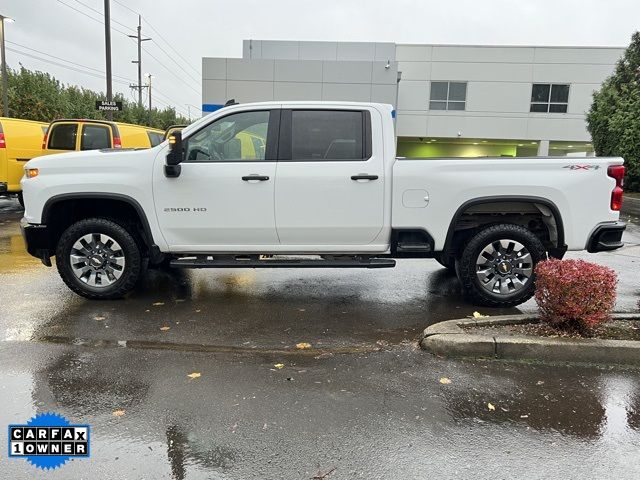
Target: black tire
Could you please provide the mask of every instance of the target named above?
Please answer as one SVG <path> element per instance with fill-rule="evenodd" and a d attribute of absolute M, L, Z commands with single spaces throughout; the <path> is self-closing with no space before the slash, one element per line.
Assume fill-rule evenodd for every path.
<path fill-rule="evenodd" d="M 20 192 L 17 194 L 17 198 L 20 205 L 24 208 L 24 201 L 23 194 L 24 193 Z"/>
<path fill-rule="evenodd" d="M 454 257 L 447 255 L 441 254 L 434 258 L 438 263 L 444 267 L 452 272 L 456 272 L 456 261 Z"/>
<path fill-rule="evenodd" d="M 59 239 L 56 251 L 56 263 L 58 271 L 66 285 L 77 294 L 89 299 L 116 299 L 122 297 L 133 289 L 142 275 L 142 257 L 139 247 L 131 233 L 122 226 L 110 220 L 102 218 L 91 218 L 76 222 L 66 229 Z M 71 251 L 75 242 L 85 235 L 94 233 L 106 235 L 110 237 L 119 244 L 124 255 L 125 264 L 122 270 L 121 276 L 110 285 L 106 286 L 92 286 L 84 282 L 77 277 L 73 270 L 70 257 Z"/>
<path fill-rule="evenodd" d="M 522 282 L 525 286 L 515 291 L 514 283 L 505 278 L 508 287 L 513 287 L 514 291 L 510 293 L 490 292 L 487 287 L 492 280 L 485 282 L 486 288 L 479 278 L 478 269 L 476 262 L 483 251 L 499 240 L 508 240 L 518 242 L 527 250 L 531 257 L 530 267 L 532 271 L 539 262 L 547 258 L 546 251 L 541 241 L 529 230 L 519 225 L 507 224 L 500 224 L 487 227 L 470 238 L 459 259 L 456 263 L 456 270 L 464 291 L 474 303 L 484 306 L 497 307 L 511 307 L 521 304 L 533 296 L 535 287 L 535 277 L 532 272 L 527 280 Z M 495 278 L 501 282 L 497 285 L 502 285 L 501 276 L 496 273 Z M 511 269 L 511 265 L 504 267 Z M 496 264 L 496 272 L 499 270 Z"/>

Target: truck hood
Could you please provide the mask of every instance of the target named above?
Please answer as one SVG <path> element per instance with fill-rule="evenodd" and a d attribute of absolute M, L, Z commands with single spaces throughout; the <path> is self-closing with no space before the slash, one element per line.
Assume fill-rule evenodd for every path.
<path fill-rule="evenodd" d="M 99 165 L 112 162 L 117 159 L 118 162 L 124 159 L 132 162 L 146 158 L 151 158 L 155 157 L 154 149 L 108 149 L 84 151 L 77 151 L 46 155 L 36 157 L 30 160 L 25 164 L 25 168 L 54 169 L 57 167 L 69 168 L 74 166 L 83 167 L 90 165 Z"/>

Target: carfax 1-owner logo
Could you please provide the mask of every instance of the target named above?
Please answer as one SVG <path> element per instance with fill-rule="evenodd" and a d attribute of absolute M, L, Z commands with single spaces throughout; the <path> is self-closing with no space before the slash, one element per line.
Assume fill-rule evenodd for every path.
<path fill-rule="evenodd" d="M 8 425 L 8 454 L 10 458 L 23 458 L 38 468 L 51 469 L 61 466 L 71 458 L 88 458 L 90 454 L 90 425 L 73 425 L 63 416 L 53 413 L 44 413 L 35 416 L 24 425 Z"/>

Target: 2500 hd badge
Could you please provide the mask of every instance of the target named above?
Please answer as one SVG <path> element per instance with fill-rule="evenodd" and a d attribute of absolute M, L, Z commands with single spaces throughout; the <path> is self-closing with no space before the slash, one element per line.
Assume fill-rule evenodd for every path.
<path fill-rule="evenodd" d="M 163 212 L 206 212 L 208 208 L 204 207 L 197 207 L 193 208 L 185 207 L 165 207 Z"/>

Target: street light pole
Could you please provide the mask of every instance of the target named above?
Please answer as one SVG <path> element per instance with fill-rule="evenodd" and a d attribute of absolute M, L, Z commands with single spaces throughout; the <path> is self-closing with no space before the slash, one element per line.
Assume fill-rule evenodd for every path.
<path fill-rule="evenodd" d="M 110 20 L 111 22 L 110 13 L 110 0 L 104 0 L 104 14 L 105 36 L 106 64 L 106 89 L 107 101 L 110 102 L 113 100 L 112 85 L 112 76 L 111 53 L 111 33 Z M 107 114 L 107 120 L 113 120 L 113 112 L 108 109 Z"/>
<path fill-rule="evenodd" d="M 8 83 L 7 70 L 5 48 L 5 35 L 4 31 L 5 21 L 9 22 L 13 22 L 13 19 L 2 15 L 0 15 L 0 54 L 2 66 L 1 68 L 2 72 L 2 94 L 3 114 L 4 118 L 9 116 L 8 109 Z"/>

